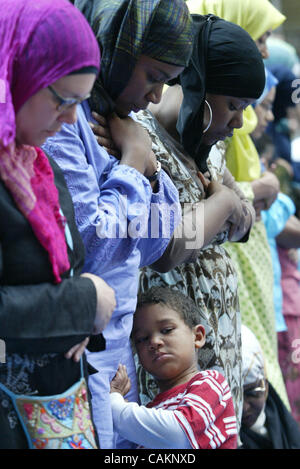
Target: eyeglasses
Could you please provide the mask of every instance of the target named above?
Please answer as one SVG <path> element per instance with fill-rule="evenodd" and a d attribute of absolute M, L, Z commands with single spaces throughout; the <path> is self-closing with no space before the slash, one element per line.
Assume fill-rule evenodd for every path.
<path fill-rule="evenodd" d="M 49 91 L 50 91 L 55 98 L 57 100 L 58 104 L 56 109 L 60 112 L 65 111 L 72 107 L 72 106 L 76 104 L 80 104 L 84 101 L 90 97 L 90 94 L 82 98 L 64 98 L 59 95 L 54 89 L 52 86 L 48 86 Z"/>

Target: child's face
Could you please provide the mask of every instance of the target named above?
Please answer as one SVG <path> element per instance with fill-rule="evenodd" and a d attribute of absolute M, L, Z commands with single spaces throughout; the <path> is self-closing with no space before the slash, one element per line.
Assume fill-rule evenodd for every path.
<path fill-rule="evenodd" d="M 140 361 L 144 368 L 157 379 L 161 390 L 165 390 L 188 381 L 197 371 L 197 356 L 196 349 L 202 347 L 205 342 L 205 331 L 203 325 L 197 325 L 192 329 L 184 323 L 179 314 L 165 305 L 157 304 L 151 304 L 143 306 L 136 311 L 134 320 L 133 333 L 133 337 Z"/>

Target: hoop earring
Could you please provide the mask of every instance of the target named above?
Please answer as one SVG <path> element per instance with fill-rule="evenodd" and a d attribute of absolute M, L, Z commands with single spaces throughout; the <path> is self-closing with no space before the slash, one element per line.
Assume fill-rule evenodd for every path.
<path fill-rule="evenodd" d="M 203 131 L 203 134 L 207 132 L 207 131 L 210 127 L 212 122 L 213 116 L 212 110 L 210 105 L 206 99 L 205 102 L 208 107 L 210 115 L 209 122 L 207 126 Z"/>

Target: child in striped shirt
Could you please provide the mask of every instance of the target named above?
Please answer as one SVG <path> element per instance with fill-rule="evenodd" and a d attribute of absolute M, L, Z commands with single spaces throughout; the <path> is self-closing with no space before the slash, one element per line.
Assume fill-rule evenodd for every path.
<path fill-rule="evenodd" d="M 236 419 L 231 394 L 227 381 L 219 372 L 212 370 L 198 371 L 197 351 L 202 348 L 205 342 L 205 329 L 199 322 L 199 313 L 193 301 L 178 291 L 160 287 L 154 287 L 140 297 L 134 319 L 132 337 L 141 363 L 148 372 L 153 375 L 161 391 L 147 407 L 125 401 L 124 397 L 130 388 L 130 382 L 125 367 L 121 364 L 111 384 L 111 401 L 115 428 L 121 436 L 144 448 L 159 449 L 214 449 L 218 448 L 237 449 L 237 436 Z"/>

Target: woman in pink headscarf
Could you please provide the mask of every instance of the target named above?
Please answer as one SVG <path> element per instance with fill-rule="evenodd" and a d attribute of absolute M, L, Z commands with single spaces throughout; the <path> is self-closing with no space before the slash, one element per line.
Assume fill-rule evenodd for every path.
<path fill-rule="evenodd" d="M 108 321 L 115 305 L 114 293 L 103 280 L 92 274 L 80 275 L 83 262 L 83 248 L 73 217 L 72 203 L 62 175 L 57 165 L 46 156 L 40 147 L 48 137 L 58 131 L 64 122 L 72 123 L 76 122 L 76 107 L 90 92 L 99 69 L 100 55 L 96 40 L 84 16 L 67 0 L 8 0 L 0 4 L 0 276 L 0 418 L 0 448 L 94 448 L 95 444 L 84 377 L 86 367 L 80 357 L 88 336 L 92 333 L 100 333 Z M 37 402 L 41 396 L 54 396 L 49 400 L 44 398 Z M 33 427 L 40 439 L 31 432 Z M 76 400 L 73 386 L 77 382 L 76 390 Z"/>

